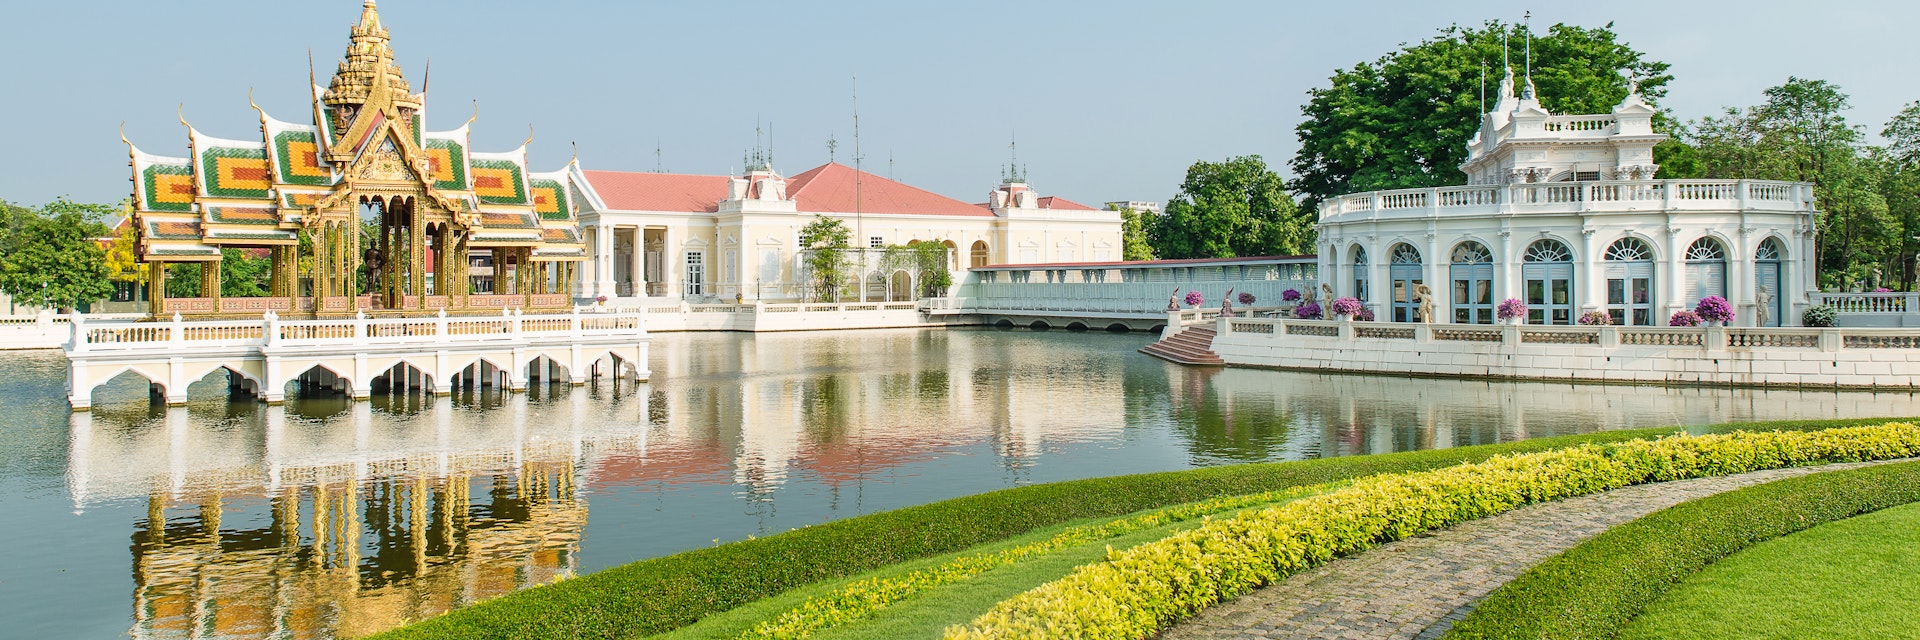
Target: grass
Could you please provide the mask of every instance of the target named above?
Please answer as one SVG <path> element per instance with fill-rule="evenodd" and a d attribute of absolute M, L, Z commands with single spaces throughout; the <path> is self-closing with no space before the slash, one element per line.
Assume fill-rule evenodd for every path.
<path fill-rule="evenodd" d="M 963 581 L 938 587 L 881 611 L 870 619 L 821 630 L 812 636 L 824 640 L 889 640 L 912 637 L 936 637 L 949 625 L 965 623 L 1006 598 L 1067 574 L 1077 566 L 1102 559 L 1109 549 L 1124 549 L 1160 539 L 1176 532 L 1201 525 L 1205 520 L 1195 518 L 1052 551 L 1038 558 L 993 570 Z M 1089 519 L 1046 528 L 999 542 L 975 547 L 968 550 L 902 563 L 848 578 L 820 582 L 748 604 L 656 637 L 665 640 L 716 640 L 735 637 L 762 620 L 771 619 L 811 598 L 821 597 L 849 584 L 874 578 L 891 578 L 940 565 L 963 556 L 992 553 L 1014 547 L 1041 542 L 1072 527 L 1092 527 L 1162 510 L 1151 510 L 1109 518 Z M 1212 514 L 1211 518 L 1227 518 L 1247 509 L 1269 507 L 1320 492 L 1304 491 L 1285 499 L 1245 506 Z"/>
<path fill-rule="evenodd" d="M 1616 638 L 1640 614 L 1690 576 L 1724 558 L 1762 542 L 1828 523 L 1920 500 L 1920 462 L 1906 462 L 1845 471 L 1819 473 L 1767 483 L 1687 502 L 1614 528 L 1544 562 L 1494 592 L 1445 636 L 1451 639 Z M 1781 599 L 1759 603 L 1763 607 L 1780 607 Z M 1790 571 L 1808 571 L 1801 562 Z M 1875 546 L 1884 542 L 1869 540 L 1862 543 Z M 1895 581 L 1881 586 L 1911 585 Z"/>
<path fill-rule="evenodd" d="M 1920 636 L 1920 518 L 1920 502 L 1833 522 L 1755 545 L 1718 562 L 1693 575 L 1647 609 L 1625 629 L 1620 638 L 1631 640 L 1666 638 L 1887 638 Z"/>
<path fill-rule="evenodd" d="M 904 562 L 953 553 L 1080 520 L 1111 517 L 1222 496 L 1239 495 L 1326 483 L 1377 474 L 1426 470 L 1508 454 L 1666 435 L 1676 428 L 1602 432 L 1469 447 L 1288 462 L 1235 465 L 1182 471 L 1088 479 L 1007 489 L 806 527 L 764 538 L 746 540 L 636 562 L 547 586 L 527 589 L 381 634 L 377 638 L 630 638 L 666 632 L 751 602 L 823 581 L 841 579 Z M 1751 423 L 1689 429 L 1694 432 L 1745 429 L 1813 429 L 1881 423 L 1887 418 Z"/>

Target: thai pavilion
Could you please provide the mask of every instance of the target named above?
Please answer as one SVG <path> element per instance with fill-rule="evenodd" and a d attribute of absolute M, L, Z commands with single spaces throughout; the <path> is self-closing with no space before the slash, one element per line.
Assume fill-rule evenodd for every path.
<path fill-rule="evenodd" d="M 373 0 L 366 0 L 359 23 L 352 28 L 347 52 L 327 86 L 312 85 L 310 125 L 280 121 L 260 109 L 260 137 L 246 140 L 215 138 L 187 124 L 190 155 L 183 159 L 148 154 L 130 144 L 137 255 L 150 269 L 148 297 L 153 313 L 198 315 L 278 313 L 323 316 L 363 312 L 390 315 L 500 311 L 505 308 L 567 308 L 578 262 L 586 258 L 573 210 L 569 172 L 529 173 L 524 146 L 502 154 L 470 151 L 468 131 L 473 119 L 448 132 L 425 131 L 426 92 L 412 93 L 396 62 Z M 221 299 L 220 266 L 225 248 L 272 256 L 269 297 Z M 164 281 L 169 263 L 200 263 L 200 297 L 166 300 Z M 494 293 L 477 293 L 470 287 L 470 257 L 490 253 Z"/>

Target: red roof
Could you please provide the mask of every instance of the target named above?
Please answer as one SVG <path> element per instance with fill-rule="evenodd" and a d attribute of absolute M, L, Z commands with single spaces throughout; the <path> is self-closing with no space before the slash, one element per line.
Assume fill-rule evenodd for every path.
<path fill-rule="evenodd" d="M 803 212 L 852 213 L 856 211 L 854 194 L 855 176 L 860 175 L 859 211 L 866 213 L 890 214 L 973 216 L 992 217 L 991 211 L 979 205 L 967 203 L 832 162 L 788 178 L 788 194 L 797 201 L 798 209 Z"/>
<path fill-rule="evenodd" d="M 1098 209 L 1074 202 L 1058 196 L 1045 196 L 1038 199 L 1040 208 L 1060 210 L 1079 210 L 1094 211 Z"/>
<path fill-rule="evenodd" d="M 593 190 L 609 208 L 620 210 L 677 212 L 717 212 L 719 202 L 726 198 L 729 177 L 721 176 L 588 170 L 582 172 Z"/>

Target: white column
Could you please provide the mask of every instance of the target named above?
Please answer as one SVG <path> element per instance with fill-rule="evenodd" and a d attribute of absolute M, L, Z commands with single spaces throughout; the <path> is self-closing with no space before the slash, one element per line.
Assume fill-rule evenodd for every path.
<path fill-rule="evenodd" d="M 1664 314 L 1654 319 L 1656 326 L 1664 326 L 1668 317 L 1685 307 L 1686 303 L 1684 288 L 1684 263 L 1683 256 L 1685 249 L 1678 241 L 1679 229 L 1670 229 L 1666 235 L 1666 245 L 1665 249 L 1667 258 L 1666 273 L 1668 283 L 1660 297 L 1666 301 Z"/>
<path fill-rule="evenodd" d="M 596 295 L 613 297 L 616 293 L 613 275 L 613 226 L 602 223 L 594 227 L 596 249 L 594 262 Z"/>
<path fill-rule="evenodd" d="M 1602 258 L 1596 245 L 1595 230 L 1590 228 L 1582 229 L 1582 247 L 1580 256 L 1574 263 L 1578 272 L 1575 277 L 1575 281 L 1579 287 L 1576 314 L 1603 308 L 1605 301 L 1604 296 L 1605 284 Z"/>
<path fill-rule="evenodd" d="M 1496 266 L 1495 291 L 1494 302 L 1496 306 L 1509 298 L 1520 298 L 1523 288 L 1519 280 L 1521 276 L 1519 267 L 1522 257 L 1514 247 L 1510 231 L 1502 230 L 1498 234 L 1495 262 Z"/>
<path fill-rule="evenodd" d="M 644 226 L 635 226 L 632 230 L 632 244 L 633 250 L 630 256 L 630 289 L 634 297 L 642 297 L 646 295 L 645 287 L 646 283 L 644 269 L 645 248 L 644 243 Z"/>
<path fill-rule="evenodd" d="M 1738 245 L 1727 247 L 1727 297 L 1731 306 L 1737 312 L 1732 326 L 1755 326 L 1756 317 L 1754 271 L 1752 256 L 1751 228 L 1743 221 L 1737 237 Z M 1747 185 L 1742 183 L 1740 192 L 1744 200 L 1747 193 Z"/>

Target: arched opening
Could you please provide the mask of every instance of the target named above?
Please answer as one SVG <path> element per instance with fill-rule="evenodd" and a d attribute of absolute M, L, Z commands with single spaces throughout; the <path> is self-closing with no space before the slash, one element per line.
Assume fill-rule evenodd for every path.
<path fill-rule="evenodd" d="M 1074 321 L 1068 324 L 1066 328 L 1068 331 L 1075 332 L 1085 332 L 1090 328 L 1084 322 Z"/>
<path fill-rule="evenodd" d="M 1051 328 L 1050 324 L 1043 320 L 1033 320 L 1028 326 L 1029 329 L 1035 331 L 1045 331 Z"/>
<path fill-rule="evenodd" d="M 352 385 L 350 380 L 321 365 L 315 365 L 287 381 L 283 390 L 288 398 L 308 399 L 331 398 L 350 398 L 352 391 Z"/>
<path fill-rule="evenodd" d="M 479 391 L 498 389 L 506 389 L 511 385 L 507 370 L 485 359 L 478 359 L 453 374 L 450 379 L 451 387 L 456 390 Z"/>
<path fill-rule="evenodd" d="M 977 268 L 987 266 L 990 254 L 988 245 L 983 241 L 977 240 L 971 244 L 970 253 L 970 268 Z"/>
<path fill-rule="evenodd" d="M 1015 325 L 1009 318 L 1001 318 L 994 323 L 994 327 L 1002 329 L 1011 329 L 1015 327 Z"/>
<path fill-rule="evenodd" d="M 1131 328 L 1122 323 L 1112 323 L 1107 326 L 1106 330 L 1113 333 L 1127 333 L 1131 331 Z"/>
<path fill-rule="evenodd" d="M 1684 306 L 1692 309 L 1702 299 L 1709 296 L 1727 297 L 1727 253 L 1723 245 L 1715 238 L 1707 236 L 1696 240 L 1689 246 L 1685 255 L 1684 292 Z"/>
<path fill-rule="evenodd" d="M 98 412 L 103 406 L 114 405 L 133 405 L 142 403 L 164 407 L 166 403 L 166 389 L 163 383 L 150 379 L 135 369 L 129 368 L 93 386 L 88 395 L 92 409 Z"/>
<path fill-rule="evenodd" d="M 905 270 L 897 270 L 888 278 L 887 289 L 887 301 L 914 300 L 911 275 Z"/>
<path fill-rule="evenodd" d="M 1417 286 L 1423 284 L 1424 272 L 1422 257 L 1418 249 L 1407 243 L 1398 243 L 1393 246 L 1390 252 L 1390 264 L 1389 268 L 1391 299 L 1390 319 L 1394 322 L 1418 322 L 1420 318 L 1418 313 L 1419 303 L 1414 294 Z"/>
<path fill-rule="evenodd" d="M 1353 272 L 1353 297 L 1363 302 L 1368 301 L 1368 294 L 1367 285 L 1369 278 L 1367 271 L 1369 263 L 1367 252 L 1363 246 L 1356 244 L 1351 247 L 1351 261 Z M 1323 300 L 1322 305 L 1331 302 L 1330 300 Z"/>
<path fill-rule="evenodd" d="M 946 249 L 948 261 L 948 271 L 959 271 L 959 254 L 957 245 L 951 240 L 944 240 L 940 242 Z"/>
<path fill-rule="evenodd" d="M 1657 282 L 1655 257 L 1651 244 L 1639 238 L 1626 236 L 1610 245 L 1603 256 L 1607 311 L 1615 324 L 1651 326 L 1656 316 L 1653 308 Z"/>
<path fill-rule="evenodd" d="M 370 390 L 376 394 L 413 396 L 417 395 L 430 394 L 433 387 L 433 381 L 430 374 L 404 360 L 394 364 L 375 376 L 370 381 Z"/>
<path fill-rule="evenodd" d="M 1781 295 L 1782 265 L 1785 255 L 1782 243 L 1773 237 L 1768 237 L 1757 247 L 1754 255 L 1756 326 L 1781 326 L 1785 308 L 1784 296 Z"/>
<path fill-rule="evenodd" d="M 882 273 L 876 270 L 868 273 L 864 279 L 865 293 L 864 299 L 870 301 L 887 299 L 886 282 Z"/>
<path fill-rule="evenodd" d="M 1165 325 L 1160 325 L 1156 324 L 1149 328 L 1147 332 L 1154 334 L 1162 334 L 1165 329 Z"/>
<path fill-rule="evenodd" d="M 1571 252 L 1565 244 L 1552 238 L 1543 238 L 1529 245 L 1522 256 L 1522 275 L 1525 300 L 1528 306 L 1528 324 L 1572 325 L 1573 321 L 1574 275 Z"/>
<path fill-rule="evenodd" d="M 259 382 L 248 377 L 244 374 L 224 366 L 215 368 L 187 385 L 187 394 L 189 398 L 199 397 L 203 398 L 210 395 L 224 397 L 228 402 L 260 400 L 262 393 Z"/>
<path fill-rule="evenodd" d="M 1494 270 L 1490 251 L 1480 242 L 1469 240 L 1456 245 L 1450 254 L 1451 267 L 1453 322 L 1467 324 L 1491 324 L 1494 319 L 1493 286 L 1494 280 Z"/>
<path fill-rule="evenodd" d="M 529 386 L 540 385 L 562 384 L 570 382 L 571 376 L 566 366 L 560 364 L 548 356 L 543 354 L 534 358 L 527 363 L 527 378 Z"/>

